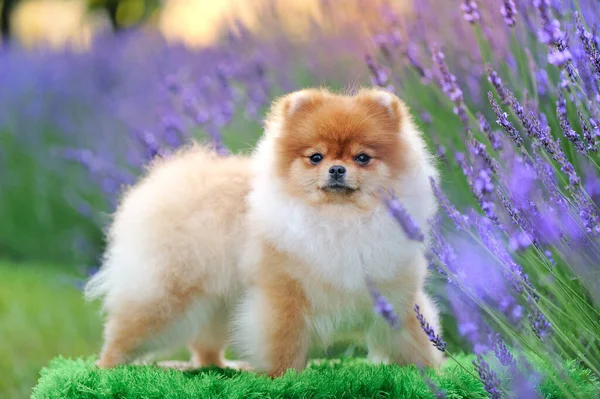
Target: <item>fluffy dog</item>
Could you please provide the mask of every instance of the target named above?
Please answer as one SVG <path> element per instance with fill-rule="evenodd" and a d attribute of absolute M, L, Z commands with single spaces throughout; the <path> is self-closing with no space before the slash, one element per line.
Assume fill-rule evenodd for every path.
<path fill-rule="evenodd" d="M 276 377 L 290 368 L 301 369 L 306 365 L 308 348 L 315 338 L 326 345 L 337 331 L 357 330 L 365 333 L 370 359 L 376 362 L 415 363 L 438 366 L 443 356 L 432 346 L 412 312 L 416 302 L 429 323 L 439 332 L 438 312 L 423 288 L 427 270 L 423 243 L 409 240 L 383 204 L 383 196 L 392 190 L 426 233 L 427 219 L 434 215 L 437 207 L 428 177 L 438 178 L 434 163 L 403 102 L 388 92 L 366 88 L 353 95 L 335 94 L 323 89 L 306 89 L 284 96 L 274 103 L 266 121 L 265 132 L 252 156 L 220 157 L 200 145 L 187 148 L 166 159 L 154 162 L 145 177 L 125 193 L 109 230 L 108 245 L 103 266 L 86 287 L 87 298 L 103 297 L 106 314 L 105 343 L 97 365 L 109 367 L 135 359 L 140 355 L 169 344 L 188 342 L 194 365 L 245 366 L 224 361 L 223 350 L 229 342 L 257 370 Z M 402 323 L 401 332 L 394 331 L 373 313 L 366 279 L 373 281 L 393 305 Z"/>

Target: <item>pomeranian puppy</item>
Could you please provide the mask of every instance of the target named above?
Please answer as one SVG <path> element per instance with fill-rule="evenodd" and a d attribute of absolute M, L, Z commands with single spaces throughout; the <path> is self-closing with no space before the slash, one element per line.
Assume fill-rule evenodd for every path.
<path fill-rule="evenodd" d="M 286 95 L 275 102 L 266 120 L 265 132 L 252 156 L 221 157 L 197 145 L 153 163 L 145 177 L 124 194 L 108 234 L 108 244 L 103 266 L 86 287 L 87 298 L 103 297 L 107 317 L 104 334 L 105 342 L 97 364 L 101 367 L 113 367 L 170 344 L 187 343 L 192 354 L 192 367 L 214 364 L 221 367 L 252 368 L 276 377 L 291 368 L 299 370 L 306 365 L 309 346 L 316 341 L 327 345 L 338 331 L 358 331 L 365 334 L 370 360 L 377 362 L 438 366 L 444 359 L 422 330 L 413 310 L 415 302 L 436 333 L 440 331 L 437 308 L 424 291 L 427 268 L 424 252 L 426 244 L 408 239 L 397 222 L 391 218 L 383 198 L 392 191 L 425 232 L 437 206 L 428 178 L 438 178 L 434 162 L 404 103 L 394 95 L 378 89 L 363 89 L 353 95 L 335 94 L 323 89 L 306 89 Z M 366 280 L 373 281 L 394 307 L 401 322 L 401 331 L 395 331 L 375 314 Z M 229 363 L 223 357 L 224 347 L 230 343 L 247 362 Z"/>

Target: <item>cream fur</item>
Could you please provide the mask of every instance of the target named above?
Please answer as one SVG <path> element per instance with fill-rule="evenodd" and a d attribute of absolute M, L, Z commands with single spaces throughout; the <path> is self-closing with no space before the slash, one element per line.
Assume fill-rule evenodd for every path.
<path fill-rule="evenodd" d="M 151 165 L 146 176 L 124 194 L 108 233 L 108 245 L 101 271 L 87 283 L 85 294 L 88 299 L 103 297 L 108 320 L 105 330 L 105 345 L 101 359 L 107 356 L 106 366 L 128 361 L 131 353 L 180 344 L 202 338 L 209 349 L 221 350 L 225 343 L 227 315 L 241 292 L 240 277 L 236 267 L 245 241 L 244 223 L 245 203 L 243 199 L 249 190 L 250 164 L 246 157 L 231 157 L 223 158 L 200 146 L 193 146 Z M 123 335 L 111 324 L 111 320 L 133 334 L 139 334 L 139 341 L 120 349 L 117 335 Z M 152 319 L 149 327 L 129 326 L 130 320 L 143 317 Z"/>

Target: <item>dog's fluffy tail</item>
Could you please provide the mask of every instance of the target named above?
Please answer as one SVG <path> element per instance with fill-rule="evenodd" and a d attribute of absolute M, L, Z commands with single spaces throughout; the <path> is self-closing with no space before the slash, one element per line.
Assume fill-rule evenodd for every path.
<path fill-rule="evenodd" d="M 109 272 L 107 268 L 103 266 L 86 282 L 83 293 L 86 300 L 90 301 L 102 298 L 107 294 L 109 290 L 108 277 Z"/>

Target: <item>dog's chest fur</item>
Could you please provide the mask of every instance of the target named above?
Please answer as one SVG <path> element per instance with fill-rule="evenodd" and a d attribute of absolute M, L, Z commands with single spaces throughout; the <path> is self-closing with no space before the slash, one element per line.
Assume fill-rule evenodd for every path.
<path fill-rule="evenodd" d="M 255 192 L 250 198 L 252 202 L 257 201 L 262 205 L 254 209 L 253 219 L 258 223 L 266 239 L 279 250 L 297 258 L 309 268 L 311 274 L 315 274 L 323 281 L 339 289 L 351 291 L 362 290 L 367 276 L 377 281 L 383 281 L 397 277 L 407 263 L 418 251 L 421 244 L 408 240 L 398 223 L 392 219 L 383 205 L 368 215 L 346 214 L 343 206 L 333 210 L 314 208 L 293 199 L 283 200 L 277 195 L 265 195 Z"/>

